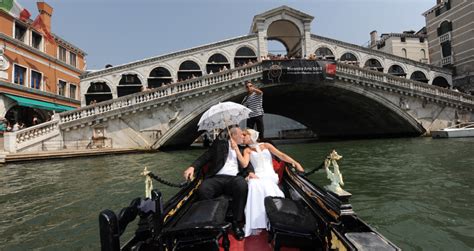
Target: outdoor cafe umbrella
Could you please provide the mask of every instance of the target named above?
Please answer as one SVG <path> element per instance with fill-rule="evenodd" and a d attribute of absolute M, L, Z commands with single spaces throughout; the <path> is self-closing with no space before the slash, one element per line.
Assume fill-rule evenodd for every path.
<path fill-rule="evenodd" d="M 214 129 L 221 129 L 228 128 L 229 125 L 239 124 L 243 120 L 249 118 L 251 110 L 244 106 L 233 102 L 223 102 L 213 106 L 206 111 L 201 117 L 198 123 L 199 131 L 204 130 L 210 131 Z"/>

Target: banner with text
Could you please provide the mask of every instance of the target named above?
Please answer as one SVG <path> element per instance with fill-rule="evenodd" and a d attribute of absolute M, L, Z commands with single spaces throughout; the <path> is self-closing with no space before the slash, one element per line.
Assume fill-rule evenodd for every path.
<path fill-rule="evenodd" d="M 297 59 L 295 60 L 266 60 L 262 61 L 263 71 L 263 83 L 316 83 L 321 81 L 334 79 L 335 71 L 335 63 L 324 61 Z"/>

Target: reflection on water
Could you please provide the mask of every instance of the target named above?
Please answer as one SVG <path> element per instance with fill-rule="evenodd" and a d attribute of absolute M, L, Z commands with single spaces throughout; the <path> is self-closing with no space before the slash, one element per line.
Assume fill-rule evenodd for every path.
<path fill-rule="evenodd" d="M 405 250 L 470 250 L 474 248 L 474 193 L 472 183 L 474 176 L 474 139 L 433 140 L 426 138 L 408 139 L 371 140 L 287 145 L 278 147 L 299 160 L 307 170 L 320 164 L 333 147 L 344 157 L 340 163 L 344 177 L 345 189 L 354 195 L 351 199 L 355 212 L 364 220 L 392 241 Z M 117 212 L 135 197 L 144 196 L 144 179 L 139 175 L 144 166 L 172 181 L 181 181 L 181 172 L 204 150 L 200 149 L 151 154 L 136 154 L 13 164 L 0 167 L 0 250 L 28 250 L 33 249 L 46 250 L 99 249 L 98 213 L 106 207 Z M 321 170 L 312 176 L 312 180 L 322 185 L 329 184 Z M 156 184 L 168 198 L 177 190 Z"/>

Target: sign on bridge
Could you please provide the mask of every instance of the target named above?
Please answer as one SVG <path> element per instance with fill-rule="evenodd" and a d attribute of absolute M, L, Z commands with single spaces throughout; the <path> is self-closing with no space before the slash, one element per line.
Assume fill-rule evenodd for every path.
<path fill-rule="evenodd" d="M 280 83 L 315 83 L 327 80 L 334 80 L 336 73 L 336 65 L 334 62 L 313 60 L 295 59 L 297 60 L 268 60 L 262 61 L 263 73 L 263 84 Z"/>

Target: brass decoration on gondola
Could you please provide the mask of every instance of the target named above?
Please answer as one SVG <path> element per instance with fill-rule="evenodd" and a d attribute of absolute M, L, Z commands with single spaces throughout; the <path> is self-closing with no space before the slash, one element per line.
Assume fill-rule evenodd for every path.
<path fill-rule="evenodd" d="M 331 231 L 331 241 L 330 239 L 331 246 L 331 250 L 346 251 L 347 251 L 347 249 L 345 245 L 341 242 L 337 236 L 334 231 Z M 327 242 L 327 238 L 326 236 L 326 240 Z"/>
<path fill-rule="evenodd" d="M 200 185 L 202 181 L 202 179 L 200 179 L 196 185 L 186 196 L 182 198 L 176 206 L 175 208 L 171 209 L 168 213 L 164 218 L 163 223 L 166 222 L 167 219 L 172 216 L 181 208 L 184 203 L 185 202 L 190 198 L 195 191 Z"/>
<path fill-rule="evenodd" d="M 324 167 L 326 171 L 327 177 L 330 181 L 331 179 L 331 184 L 324 187 L 328 190 L 335 193 L 339 195 L 344 195 L 349 193 L 347 192 L 340 187 L 344 185 L 343 178 L 341 173 L 339 169 L 339 165 L 336 162 L 342 158 L 334 149 L 326 159 L 324 163 Z M 329 168 L 332 164 L 334 172 L 332 172 Z"/>
<path fill-rule="evenodd" d="M 141 175 L 145 176 L 145 198 L 147 198 L 151 199 L 151 192 L 153 189 L 153 185 L 151 177 L 148 175 L 151 171 L 148 170 L 146 166 L 141 174 Z"/>

